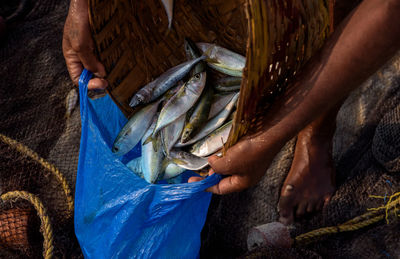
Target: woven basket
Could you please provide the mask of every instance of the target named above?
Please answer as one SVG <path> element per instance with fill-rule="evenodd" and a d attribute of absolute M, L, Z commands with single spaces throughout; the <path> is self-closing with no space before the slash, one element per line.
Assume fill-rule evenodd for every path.
<path fill-rule="evenodd" d="M 135 111 L 128 106 L 130 98 L 143 86 L 170 68 L 186 60 L 183 46 L 184 38 L 189 37 L 195 41 L 212 42 L 246 56 L 246 66 L 244 70 L 239 103 L 233 126 L 227 146 L 231 146 L 250 129 L 256 129 L 258 125 L 262 125 L 263 114 L 276 95 L 284 90 L 301 68 L 317 50 L 321 47 L 331 31 L 333 2 L 329 0 L 175 0 L 172 29 L 168 31 L 168 20 L 160 0 L 89 0 L 89 20 L 98 58 L 105 66 L 109 83 L 108 92 L 125 115 L 129 116 Z"/>

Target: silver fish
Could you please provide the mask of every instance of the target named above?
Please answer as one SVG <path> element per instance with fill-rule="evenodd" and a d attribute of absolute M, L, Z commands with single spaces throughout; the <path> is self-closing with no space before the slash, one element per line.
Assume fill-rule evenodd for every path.
<path fill-rule="evenodd" d="M 193 41 L 188 38 L 185 38 L 184 41 L 184 46 L 186 54 L 187 59 L 190 60 L 197 58 L 201 56 L 201 52 Z M 191 76 L 193 76 L 198 73 L 205 71 L 206 67 L 206 65 L 204 61 L 200 61 L 199 63 L 195 65 L 191 72 Z"/>
<path fill-rule="evenodd" d="M 185 125 L 181 138 L 181 142 L 186 142 L 204 126 L 208 119 L 210 109 L 214 90 L 210 87 L 206 87 L 195 107 L 189 119 Z"/>
<path fill-rule="evenodd" d="M 137 157 L 126 164 L 127 167 L 138 176 L 141 178 L 144 178 L 142 167 L 142 159 L 141 157 Z"/>
<path fill-rule="evenodd" d="M 214 44 L 206 43 L 197 43 L 197 45 L 203 53 L 203 54 L 207 56 L 206 60 L 209 66 L 216 70 L 225 74 L 238 77 L 242 76 L 246 61 L 245 57 L 241 55 L 231 51 L 225 48 L 218 46 Z"/>
<path fill-rule="evenodd" d="M 237 93 L 228 93 L 230 94 L 226 94 L 222 95 L 220 94 L 216 94 L 213 96 L 213 100 L 212 102 L 209 114 L 208 119 L 209 120 L 214 117 L 225 108 L 235 95 Z"/>
<path fill-rule="evenodd" d="M 209 121 L 207 123 L 200 131 L 200 132 L 187 142 L 185 143 L 179 142 L 174 146 L 177 147 L 181 147 L 193 144 L 205 137 L 218 128 L 225 122 L 231 113 L 236 104 L 237 101 L 239 97 L 239 93 L 236 93 L 229 103 L 219 114 Z"/>
<path fill-rule="evenodd" d="M 168 19 L 168 28 L 170 29 L 172 24 L 173 14 L 173 8 L 174 0 L 161 0 L 162 4 L 163 3 Z"/>
<path fill-rule="evenodd" d="M 239 91 L 242 79 L 241 77 L 224 77 L 226 78 L 221 78 L 212 83 L 214 89 L 220 92 L 228 92 Z"/>
<path fill-rule="evenodd" d="M 155 143 L 151 142 L 142 146 L 142 167 L 144 178 L 147 182 L 151 183 L 155 183 L 158 179 L 162 177 L 162 164 L 165 156 L 162 149 L 161 142 L 159 135 L 153 140 Z M 155 126 L 155 119 L 154 122 L 148 130 L 144 136 L 142 140 L 143 141 L 152 134 Z M 155 144 L 156 149 L 153 148 Z"/>
<path fill-rule="evenodd" d="M 159 180 L 165 180 L 170 179 L 176 177 L 185 171 L 187 170 L 177 165 L 172 162 L 169 162 L 161 179 Z M 138 157 L 128 162 L 126 166 L 133 172 L 141 178 L 145 179 L 144 178 L 142 166 L 142 157 Z"/>
<path fill-rule="evenodd" d="M 186 62 L 172 68 L 168 70 L 156 79 L 145 86 L 138 91 L 132 98 L 129 104 L 131 107 L 135 107 L 140 104 L 145 104 L 157 99 L 186 75 L 188 74 L 192 67 L 205 58 L 204 55 L 200 57 Z"/>
<path fill-rule="evenodd" d="M 172 162 L 168 164 L 165 170 L 163 178 L 165 180 L 169 179 L 174 178 L 186 171 L 187 170 L 179 166 Z"/>
<path fill-rule="evenodd" d="M 204 88 L 206 80 L 206 73 L 204 72 L 195 75 L 184 85 L 179 90 L 174 96 L 169 99 L 162 109 L 159 116 L 153 135 L 153 137 L 157 134 L 159 130 L 170 124 L 174 122 L 189 110 L 196 102 L 200 96 Z"/>
<path fill-rule="evenodd" d="M 241 85 L 229 86 L 223 86 L 217 85 L 219 86 L 215 86 L 214 89 L 219 92 L 236 92 L 240 90 Z"/>
<path fill-rule="evenodd" d="M 150 126 L 157 111 L 157 109 L 161 100 L 160 100 L 144 107 L 133 115 L 122 129 L 115 140 L 113 145 L 112 152 L 118 155 L 124 155 L 137 145 L 142 138 L 146 131 Z"/>
<path fill-rule="evenodd" d="M 198 156 L 182 151 L 172 150 L 171 149 L 169 158 L 170 158 L 172 162 L 185 169 L 190 170 L 200 170 L 207 166 L 208 166 L 208 159 L 206 158 L 198 157 Z"/>
<path fill-rule="evenodd" d="M 79 97 L 78 92 L 76 88 L 73 88 L 68 94 L 65 101 L 66 112 L 65 114 L 66 118 L 69 118 L 71 115 L 73 111 L 77 105 L 77 104 Z"/>
<path fill-rule="evenodd" d="M 166 155 L 168 155 L 170 150 L 171 150 L 180 137 L 185 124 L 186 114 L 184 114 L 174 122 L 167 126 L 163 128 L 160 132 L 163 145 Z"/>
<path fill-rule="evenodd" d="M 208 156 L 216 152 L 221 149 L 226 142 L 227 140 L 232 127 L 232 121 L 230 121 L 209 135 L 192 146 L 190 153 L 196 156 L 203 157 Z"/>

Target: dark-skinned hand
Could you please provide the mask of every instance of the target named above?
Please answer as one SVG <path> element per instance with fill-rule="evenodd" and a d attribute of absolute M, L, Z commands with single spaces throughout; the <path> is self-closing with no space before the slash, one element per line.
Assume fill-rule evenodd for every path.
<path fill-rule="evenodd" d="M 99 62 L 94 54 L 94 43 L 91 35 L 89 26 L 88 9 L 87 1 L 83 0 L 71 0 L 69 11 L 64 27 L 63 41 L 62 45 L 63 53 L 70 76 L 75 85 L 78 85 L 79 78 L 84 68 L 85 68 L 94 73 L 96 77 L 90 80 L 88 85 L 88 89 L 105 89 L 108 85 L 107 81 L 103 79 L 106 75 L 104 66 Z"/>

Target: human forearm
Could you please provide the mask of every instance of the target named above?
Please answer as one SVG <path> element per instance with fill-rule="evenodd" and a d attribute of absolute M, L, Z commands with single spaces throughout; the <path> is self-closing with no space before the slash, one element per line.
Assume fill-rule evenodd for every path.
<path fill-rule="evenodd" d="M 399 1 L 364 0 L 356 9 L 340 26 L 318 56 L 313 59 L 303 72 L 300 79 L 285 96 L 283 100 L 277 103 L 270 113 L 268 129 L 259 137 L 263 139 L 272 137 L 281 139 L 282 143 L 294 136 L 299 131 L 316 118 L 333 107 L 347 96 L 350 91 L 356 88 L 392 56 L 400 47 L 400 14 Z"/>

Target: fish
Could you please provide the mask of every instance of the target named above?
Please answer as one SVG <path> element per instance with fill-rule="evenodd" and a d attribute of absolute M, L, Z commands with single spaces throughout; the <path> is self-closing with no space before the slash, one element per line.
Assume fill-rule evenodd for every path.
<path fill-rule="evenodd" d="M 163 143 L 163 148 L 165 152 L 165 155 L 168 155 L 170 150 L 171 150 L 180 137 L 185 124 L 186 116 L 186 114 L 184 114 L 174 122 L 169 125 L 165 127 L 160 131 L 161 135 L 162 145 Z"/>
<path fill-rule="evenodd" d="M 174 146 L 177 147 L 182 147 L 190 145 L 195 143 L 205 137 L 218 128 L 225 122 L 231 113 L 236 104 L 239 97 L 239 93 L 236 93 L 227 106 L 216 116 L 207 122 L 205 126 L 191 139 L 185 143 L 179 142 Z"/>
<path fill-rule="evenodd" d="M 239 91 L 242 79 L 241 77 L 224 77 L 226 78 L 221 78 L 215 81 L 212 85 L 216 91 L 222 92 L 226 92 Z"/>
<path fill-rule="evenodd" d="M 161 0 L 161 1 L 164 6 L 164 8 L 166 12 L 168 20 L 168 28 L 171 29 L 172 22 L 173 16 L 173 10 L 174 0 Z"/>
<path fill-rule="evenodd" d="M 161 180 L 165 180 L 170 179 L 176 177 L 185 171 L 187 170 L 177 165 L 172 162 L 168 162 L 168 164 L 164 167 L 166 167 L 164 173 L 161 178 L 158 179 Z M 132 160 L 126 164 L 127 167 L 139 177 L 144 179 L 143 171 L 142 166 L 142 158 L 141 156 Z"/>
<path fill-rule="evenodd" d="M 150 126 L 157 111 L 159 104 L 163 100 L 161 99 L 144 107 L 132 116 L 121 130 L 115 140 L 111 151 L 117 155 L 121 156 L 127 153 L 138 144 L 147 130 Z"/>
<path fill-rule="evenodd" d="M 65 101 L 66 112 L 65 114 L 66 118 L 70 118 L 71 115 L 77 105 L 79 97 L 78 92 L 74 87 L 68 94 Z"/>
<path fill-rule="evenodd" d="M 149 183 L 155 183 L 158 179 L 162 178 L 163 168 L 162 164 L 165 157 L 161 145 L 161 140 L 158 134 L 157 137 L 150 143 L 146 144 L 142 146 L 142 154 L 141 152 L 142 160 L 142 167 L 144 179 Z M 155 119 L 153 123 L 143 137 L 142 142 L 149 137 L 152 133 L 155 127 L 156 121 Z M 156 149 L 153 148 L 155 144 Z"/>
<path fill-rule="evenodd" d="M 217 85 L 213 87 L 215 88 L 214 89 L 219 92 L 236 92 L 240 90 L 241 85 L 229 86 L 223 86 Z"/>
<path fill-rule="evenodd" d="M 152 137 L 155 137 L 159 130 L 174 122 L 189 110 L 196 102 L 199 98 L 205 86 L 206 80 L 206 73 L 202 72 L 190 78 L 188 82 L 183 85 L 176 94 L 169 99 L 162 109 L 158 118 L 156 126 L 152 135 Z"/>
<path fill-rule="evenodd" d="M 227 49 L 214 44 L 206 43 L 197 43 L 197 47 L 204 53 L 202 54 L 207 56 L 206 61 L 210 67 L 220 72 L 231 76 L 240 77 L 243 75 L 243 70 L 247 59 L 243 56 Z"/>
<path fill-rule="evenodd" d="M 132 97 L 130 101 L 129 106 L 133 108 L 141 104 L 146 104 L 155 100 L 162 95 L 172 87 L 180 80 L 190 72 L 191 68 L 199 62 L 205 59 L 205 55 L 200 57 L 183 63 L 168 70 L 156 79 L 149 83 L 143 87 Z"/>
<path fill-rule="evenodd" d="M 228 138 L 232 127 L 232 121 L 229 121 L 229 122 L 225 124 L 209 135 L 198 142 L 191 147 L 190 153 L 196 156 L 201 157 L 205 157 L 210 155 L 218 151 L 218 150 L 222 149 Z"/>
<path fill-rule="evenodd" d="M 166 167 L 163 178 L 165 180 L 169 179 L 174 178 L 180 175 L 184 172 L 186 171 L 186 169 L 179 166 L 172 162 L 169 162 L 167 166 Z"/>
<path fill-rule="evenodd" d="M 142 167 L 142 157 L 138 157 L 130 161 L 126 164 L 127 167 L 139 177 L 144 179 L 144 177 Z"/>
<path fill-rule="evenodd" d="M 202 56 L 201 52 L 196 45 L 191 39 L 187 38 L 185 38 L 184 41 L 184 46 L 187 59 L 190 60 L 197 58 L 201 56 Z M 206 65 L 204 61 L 199 61 L 201 62 L 197 63 L 191 71 L 191 76 L 193 76 L 198 73 L 205 71 Z"/>
<path fill-rule="evenodd" d="M 194 110 L 184 128 L 182 133 L 181 142 L 184 143 L 188 141 L 194 134 L 198 132 L 198 131 L 207 121 L 209 114 L 210 111 L 213 94 L 213 89 L 210 87 L 206 87 L 206 89 L 203 93 Z"/>
<path fill-rule="evenodd" d="M 209 120 L 216 116 L 217 114 L 223 110 L 232 99 L 235 95 L 237 93 L 230 93 L 226 94 L 215 94 L 213 97 L 212 103 L 211 105 L 209 114 L 208 119 Z"/>
<path fill-rule="evenodd" d="M 208 159 L 194 155 L 184 151 L 178 150 L 172 150 L 171 149 L 169 158 L 172 162 L 181 167 L 188 170 L 200 170 L 204 168 L 209 165 L 208 163 Z"/>

